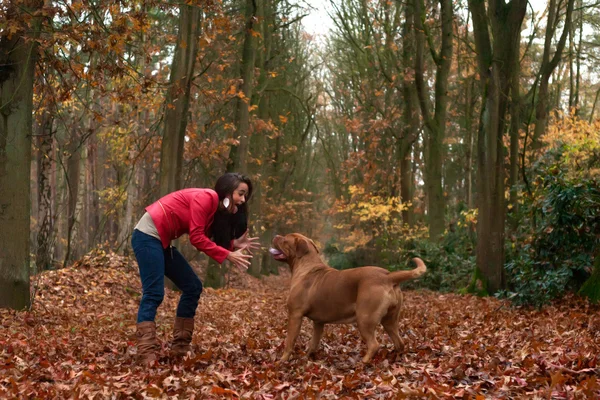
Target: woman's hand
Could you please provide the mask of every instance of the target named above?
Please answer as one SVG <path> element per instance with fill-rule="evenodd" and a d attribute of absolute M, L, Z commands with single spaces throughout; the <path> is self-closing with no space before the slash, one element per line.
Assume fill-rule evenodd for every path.
<path fill-rule="evenodd" d="M 252 255 L 242 253 L 243 249 L 239 249 L 228 254 L 227 259 L 231 262 L 242 272 L 246 271 L 250 265 L 250 260 L 252 257 Z"/>
<path fill-rule="evenodd" d="M 247 250 L 252 255 L 252 250 L 256 250 L 260 248 L 260 244 L 257 241 L 260 239 L 257 237 L 248 237 L 248 230 L 239 238 L 234 240 L 233 243 L 234 249 Z"/>

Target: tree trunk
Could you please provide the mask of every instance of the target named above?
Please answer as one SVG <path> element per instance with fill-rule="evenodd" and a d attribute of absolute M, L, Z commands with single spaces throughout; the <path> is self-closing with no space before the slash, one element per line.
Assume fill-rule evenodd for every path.
<path fill-rule="evenodd" d="M 0 241 L 2 248 L 0 255 L 0 307 L 9 307 L 15 309 L 22 309 L 30 306 L 30 187 L 32 119 L 34 70 L 36 49 L 35 37 L 39 35 L 40 20 L 34 17 L 28 27 L 24 26 L 18 31 L 7 37 L 5 28 L 0 37 L 0 227 Z M 11 2 L 3 6 L 8 20 L 21 21 L 41 8 L 43 1 L 24 1 L 18 7 Z M 26 40 L 24 36 L 25 32 L 32 33 L 33 37 Z"/>
<path fill-rule="evenodd" d="M 549 10 L 542 64 L 540 72 L 540 80 L 537 98 L 536 111 L 535 109 L 536 120 L 534 132 L 532 140 L 533 157 L 535 157 L 535 150 L 539 150 L 542 146 L 541 139 L 546 131 L 548 115 L 549 102 L 548 98 L 549 80 L 555 69 L 561 60 L 567 37 L 570 30 L 574 0 L 568 0 L 566 13 L 563 31 L 560 38 L 555 51 L 554 56 L 550 60 L 550 50 L 552 43 L 552 39 L 556 30 L 557 23 L 556 22 L 559 10 L 555 0 L 550 0 Z"/>
<path fill-rule="evenodd" d="M 220 288 L 224 287 L 225 283 L 225 266 L 218 264 L 214 259 L 209 259 L 206 274 L 204 278 L 203 284 L 205 287 L 216 288 Z"/>
<path fill-rule="evenodd" d="M 600 252 L 596 252 L 594 265 L 592 273 L 590 277 L 586 281 L 580 289 L 579 292 L 580 295 L 588 297 L 592 303 L 598 303 L 600 300 Z"/>
<path fill-rule="evenodd" d="M 134 226 L 134 215 L 135 189 L 137 185 L 135 181 L 136 176 L 135 157 L 134 151 L 130 149 L 128 156 L 128 163 L 123 168 L 124 181 L 121 186 L 125 196 L 125 206 L 120 219 L 118 239 L 118 246 L 117 248 L 120 254 L 128 255 L 130 247 L 129 239 Z"/>
<path fill-rule="evenodd" d="M 406 206 L 407 204 L 412 202 L 414 182 L 411 165 L 411 154 L 414 141 L 409 144 L 407 142 L 400 152 L 400 195 L 401 203 Z M 414 223 L 414 214 L 413 207 L 412 205 L 403 209 L 401 213 L 403 223 L 413 227 Z"/>
<path fill-rule="evenodd" d="M 577 46 L 576 57 L 576 68 L 575 91 L 573 107 L 575 108 L 575 116 L 579 115 L 580 88 L 581 74 L 581 63 L 582 57 L 581 53 L 583 42 L 583 24 L 584 14 L 583 0 L 579 0 L 578 2 L 579 16 L 578 25 L 579 33 L 579 38 Z"/>
<path fill-rule="evenodd" d="M 177 41 L 171 69 L 170 80 L 165 102 L 164 129 L 162 138 L 159 180 L 159 197 L 182 188 L 182 170 L 185 135 L 188 121 L 188 113 L 191 87 L 198 48 L 198 39 L 201 14 L 201 9 L 199 5 L 187 3 L 181 3 Z M 174 290 L 174 284 L 166 278 L 166 286 Z"/>
<path fill-rule="evenodd" d="M 475 105 L 475 100 L 474 89 L 475 81 L 473 77 L 470 77 L 467 82 L 467 86 L 465 118 L 465 144 L 466 148 L 465 153 L 465 202 L 469 210 L 474 207 L 472 181 L 473 183 L 473 149 L 474 145 L 473 136 L 473 116 Z"/>
<path fill-rule="evenodd" d="M 234 171 L 246 171 L 248 166 L 247 163 L 249 139 L 250 117 L 250 109 L 254 83 L 254 71 L 256 55 L 256 35 L 255 26 L 258 11 L 257 2 L 262 0 L 246 0 L 246 14 L 245 33 L 240 74 L 241 80 L 241 90 L 243 97 L 237 97 L 236 118 L 236 132 L 239 143 L 237 146 L 232 146 L 227 170 L 231 172 Z"/>
<path fill-rule="evenodd" d="M 270 0 L 257 1 L 257 16 L 260 23 L 259 27 L 261 35 L 257 47 L 257 66 L 260 70 L 257 86 L 260 90 L 254 95 L 256 99 L 252 102 L 258 105 L 257 114 L 262 121 L 268 121 L 270 113 L 270 94 L 268 90 L 269 78 L 268 79 L 270 54 L 272 42 L 272 30 L 275 24 Z M 268 163 L 261 162 L 257 164 L 249 165 L 247 170 L 253 179 L 254 191 L 251 202 L 249 205 L 252 236 L 263 235 L 264 222 L 261 217 L 264 209 L 265 190 L 267 189 L 266 182 L 262 177 L 267 176 Z M 250 151 L 255 159 L 265 160 L 268 155 L 267 135 L 263 133 L 250 136 Z M 260 276 L 265 269 L 264 258 L 255 255 L 247 272 L 254 276 Z M 263 241 L 261 236 L 261 244 L 266 245 Z"/>
<path fill-rule="evenodd" d="M 164 128 L 161 151 L 159 195 L 162 196 L 181 188 L 184 141 L 188 118 L 188 113 L 191 87 L 198 46 L 199 25 L 201 14 L 201 9 L 199 5 L 192 5 L 183 2 L 180 6 L 180 15 L 178 35 L 171 71 L 169 87 L 166 94 L 164 122 Z"/>
<path fill-rule="evenodd" d="M 405 7 L 405 19 L 402 30 L 403 44 L 402 60 L 405 67 L 403 78 L 402 91 L 402 99 L 404 104 L 403 121 L 403 136 L 399 142 L 399 146 L 398 155 L 400 163 L 400 197 L 402 204 L 412 203 L 414 182 L 411 165 L 411 156 L 413 144 L 417 138 L 419 125 L 418 105 L 418 101 L 415 83 L 413 77 L 414 70 L 409 66 L 414 64 L 413 58 L 415 50 L 414 39 L 414 25 L 415 11 L 413 2 L 408 2 Z M 414 207 L 402 209 L 402 217 L 403 223 L 412 226 L 414 223 Z"/>
<path fill-rule="evenodd" d="M 67 196 L 67 232 L 66 251 L 62 267 L 66 267 L 72 258 L 72 252 L 74 231 L 76 220 L 76 212 L 79 189 L 82 139 L 79 131 L 76 127 L 72 132 L 68 147 L 68 155 L 66 176 Z"/>
<path fill-rule="evenodd" d="M 427 128 L 425 181 L 427 190 L 429 231 L 430 239 L 437 240 L 443 234 L 445 227 L 445 200 L 442 181 L 443 160 L 445 156 L 443 142 L 444 144 L 448 99 L 448 78 L 452 61 L 453 51 L 453 13 L 451 0 L 440 0 L 441 12 L 441 47 L 439 55 L 432 47 L 434 42 L 422 21 L 425 17 L 423 0 L 415 0 L 417 39 L 415 73 L 418 97 L 424 121 Z M 435 92 L 435 105 L 433 117 L 431 114 L 428 94 L 424 77 L 424 63 L 423 59 L 425 34 L 428 36 L 429 48 L 436 65 Z"/>
<path fill-rule="evenodd" d="M 519 81 L 520 75 L 520 61 L 518 56 L 514 58 L 513 67 L 511 73 L 510 81 L 511 85 L 510 110 L 511 123 L 510 128 L 510 169 L 509 182 L 510 196 L 509 203 L 511 207 L 511 213 L 512 217 L 510 223 L 511 229 L 516 230 L 518 226 L 518 194 L 519 172 L 519 130 L 521 125 L 520 114 L 521 105 L 520 98 L 520 85 Z"/>
<path fill-rule="evenodd" d="M 51 245 L 53 229 L 52 201 L 52 187 L 51 183 L 53 131 L 53 118 L 47 110 L 43 110 L 40 122 L 38 140 L 38 169 L 37 173 L 38 189 L 38 225 L 36 257 L 37 272 L 50 269 L 52 266 L 52 260 Z"/>
<path fill-rule="evenodd" d="M 484 0 L 469 0 L 469 7 L 473 17 L 476 47 L 478 55 L 478 65 L 483 94 L 482 111 L 478 135 L 478 168 L 477 191 L 478 197 L 477 252 L 475 278 L 473 282 L 478 288 L 491 295 L 505 286 L 504 257 L 505 200 L 503 134 L 506 129 L 506 115 L 511 85 L 510 80 L 511 70 L 519 53 L 520 32 L 527 5 L 527 0 L 513 0 L 506 4 L 503 0 L 490 0 L 489 5 L 489 12 L 486 13 Z M 488 20 L 491 26 L 493 41 L 490 36 L 490 28 Z M 471 287 L 472 292 L 477 288 Z"/>

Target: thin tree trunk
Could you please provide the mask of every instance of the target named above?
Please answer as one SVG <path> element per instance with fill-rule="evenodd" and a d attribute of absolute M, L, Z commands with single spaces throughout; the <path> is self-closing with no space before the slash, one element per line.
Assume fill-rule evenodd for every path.
<path fill-rule="evenodd" d="M 472 181 L 473 183 L 473 149 L 474 145 L 473 136 L 473 117 L 475 102 L 474 88 L 475 80 L 473 77 L 469 77 L 466 83 L 466 92 L 465 127 L 465 144 L 466 148 L 465 153 L 465 202 L 468 209 L 472 209 L 474 207 Z"/>
<path fill-rule="evenodd" d="M 123 181 L 125 200 L 125 206 L 120 219 L 118 241 L 118 249 L 121 254 L 128 255 L 130 245 L 128 240 L 133 230 L 134 222 L 133 217 L 135 197 L 135 189 L 137 185 L 135 181 L 136 175 L 136 170 L 134 162 L 135 155 L 133 150 L 129 150 L 127 166 L 123 167 L 124 183 Z M 131 166 L 130 168 L 126 167 Z"/>
<path fill-rule="evenodd" d="M 415 71 L 417 90 L 421 111 L 427 129 L 426 152 L 427 150 L 425 180 L 427 190 L 429 230 L 430 237 L 434 240 L 438 240 L 445 230 L 445 200 L 442 182 L 443 161 L 445 156 L 443 144 L 445 133 L 448 99 L 448 78 L 452 61 L 453 51 L 453 13 L 451 0 L 440 0 L 442 25 L 441 40 L 442 44 L 439 54 L 432 47 L 433 40 L 425 29 L 423 21 L 425 14 L 422 0 L 415 0 L 415 7 L 417 34 L 417 41 Z M 431 114 L 426 85 L 424 78 L 424 63 L 423 59 L 425 32 L 428 36 L 429 48 L 437 67 L 435 82 L 435 106 L 433 116 Z"/>
<path fill-rule="evenodd" d="M 537 96 L 537 101 L 535 114 L 536 120 L 534 132 L 532 140 L 532 148 L 534 151 L 540 149 L 542 145 L 541 140 L 546 131 L 549 108 L 549 80 L 556 67 L 560 62 L 572 21 L 572 13 L 574 0 L 568 0 L 566 13 L 563 31 L 560 38 L 555 51 L 554 56 L 550 59 L 550 50 L 557 23 L 555 22 L 559 11 L 556 4 L 556 0 L 550 0 L 547 26 L 543 57 L 540 75 L 541 76 Z M 531 157 L 536 157 L 534 152 Z"/>
<path fill-rule="evenodd" d="M 521 105 L 520 100 L 520 68 L 519 57 L 515 57 L 510 76 L 511 90 L 510 115 L 511 119 L 510 134 L 510 173 L 509 178 L 510 198 L 509 203 L 511 207 L 511 213 L 512 217 L 510 223 L 511 229 L 516 230 L 518 223 L 518 193 L 519 171 L 519 130 L 521 125 L 520 114 Z"/>
<path fill-rule="evenodd" d="M 53 131 L 53 119 L 48 111 L 43 111 L 39 127 L 38 144 L 38 169 L 37 173 L 38 189 L 38 225 L 39 227 L 37 236 L 36 263 L 38 271 L 49 270 L 52 266 L 52 260 L 51 245 L 53 229 L 52 200 L 52 187 L 51 183 L 52 165 Z"/>
<path fill-rule="evenodd" d="M 269 67 L 268 63 L 271 54 L 272 38 L 272 30 L 274 25 L 271 1 L 265 0 L 257 3 L 257 15 L 260 22 L 261 39 L 259 46 L 257 65 L 260 69 L 260 74 L 257 86 L 261 89 L 257 95 L 258 115 L 261 120 L 265 121 L 269 120 L 270 102 L 270 92 L 268 92 L 268 79 Z M 253 179 L 254 191 L 252 200 L 250 204 L 250 217 L 253 228 L 253 235 L 260 235 L 262 245 L 267 246 L 270 238 L 265 237 L 264 222 L 262 218 L 265 204 L 266 192 L 268 187 L 265 179 Z M 268 146 L 266 134 L 262 133 L 251 136 L 251 147 L 254 158 L 265 160 L 268 155 Z M 270 257 L 258 257 L 254 256 L 248 272 L 255 277 L 269 271 Z M 250 168 L 253 178 L 267 176 L 267 169 L 270 163 L 263 162 Z"/>
<path fill-rule="evenodd" d="M 575 116 L 579 115 L 580 92 L 581 70 L 581 61 L 582 57 L 581 52 L 583 41 L 583 15 L 584 9 L 583 4 L 583 0 L 578 0 L 579 16 L 579 27 L 579 39 L 577 44 L 576 61 L 576 68 L 575 91 L 574 102 L 573 106 L 575 109 Z"/>
<path fill-rule="evenodd" d="M 411 165 L 411 157 L 413 144 L 417 138 L 419 125 L 418 105 L 418 101 L 415 83 L 409 71 L 414 72 L 409 66 L 414 65 L 413 56 L 415 51 L 414 38 L 414 25 L 415 11 L 414 2 L 409 1 L 405 7 L 405 18 L 402 30 L 403 38 L 403 46 L 402 59 L 405 70 L 402 87 L 402 97 L 404 105 L 403 122 L 403 136 L 400 141 L 398 154 L 400 163 L 400 198 L 402 203 L 405 204 L 412 202 L 414 182 Z M 403 223 L 412 226 L 414 223 L 414 207 L 402 209 L 402 217 Z"/>
<path fill-rule="evenodd" d="M 240 72 L 241 82 L 241 92 L 244 97 L 238 97 L 236 111 L 236 133 L 239 144 L 231 148 L 230 158 L 227 170 L 232 171 L 238 170 L 243 171 L 247 170 L 248 149 L 249 143 L 250 111 L 254 82 L 254 71 L 256 56 L 256 35 L 255 26 L 258 11 L 257 2 L 262 0 L 246 0 L 246 18 L 242 59 Z"/>
<path fill-rule="evenodd" d="M 66 251 L 62 267 L 66 267 L 72 258 L 72 251 L 74 231 L 76 220 L 76 210 L 79 191 L 80 175 L 82 137 L 79 130 L 75 128 L 72 133 L 68 146 L 68 153 L 66 177 L 67 195 L 67 232 Z"/>

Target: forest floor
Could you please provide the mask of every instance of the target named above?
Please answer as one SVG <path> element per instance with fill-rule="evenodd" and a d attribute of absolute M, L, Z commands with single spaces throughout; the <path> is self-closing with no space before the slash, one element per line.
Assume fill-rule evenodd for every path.
<path fill-rule="evenodd" d="M 313 327 L 306 320 L 290 362 L 279 363 L 287 326 L 285 302 L 290 274 L 284 267 L 279 275 L 259 279 L 237 272 L 231 272 L 227 288 L 218 290 L 205 289 L 200 300 L 193 340 L 196 357 L 176 360 L 170 358 L 165 344 L 158 364 L 150 369 L 135 364 L 135 318 L 141 291 L 136 264 L 128 259 L 109 254 L 87 258 L 68 268 L 44 273 L 32 278 L 36 291 L 32 310 L 20 312 L 0 309 L 0 398 L 249 398 L 253 399 L 336 398 L 541 399 L 600 398 L 600 308 L 573 296 L 539 310 L 517 308 L 496 299 L 421 291 L 405 291 L 405 306 L 400 329 L 406 346 L 403 354 L 396 354 L 388 337 L 380 329 L 377 336 L 382 347 L 369 365 L 359 361 L 365 347 L 353 325 L 327 326 L 317 357 L 308 360 L 304 351 Z M 168 290 L 156 320 L 161 341 L 167 343 L 170 337 L 178 293 Z"/>

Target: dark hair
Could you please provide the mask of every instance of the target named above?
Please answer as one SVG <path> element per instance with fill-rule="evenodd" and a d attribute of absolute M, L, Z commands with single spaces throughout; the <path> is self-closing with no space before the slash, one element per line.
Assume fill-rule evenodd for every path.
<path fill-rule="evenodd" d="M 248 226 L 248 213 L 247 202 L 251 197 L 253 189 L 250 179 L 245 175 L 238 173 L 226 173 L 217 179 L 214 189 L 217 192 L 220 203 L 225 197 L 231 197 L 236 188 L 243 182 L 248 186 L 248 192 L 246 196 L 246 202 L 239 206 L 238 210 L 235 214 L 231 214 L 226 210 L 219 208 L 215 214 L 211 229 L 212 239 L 218 245 L 225 248 L 229 248 L 231 240 L 236 239 L 243 235 Z"/>

